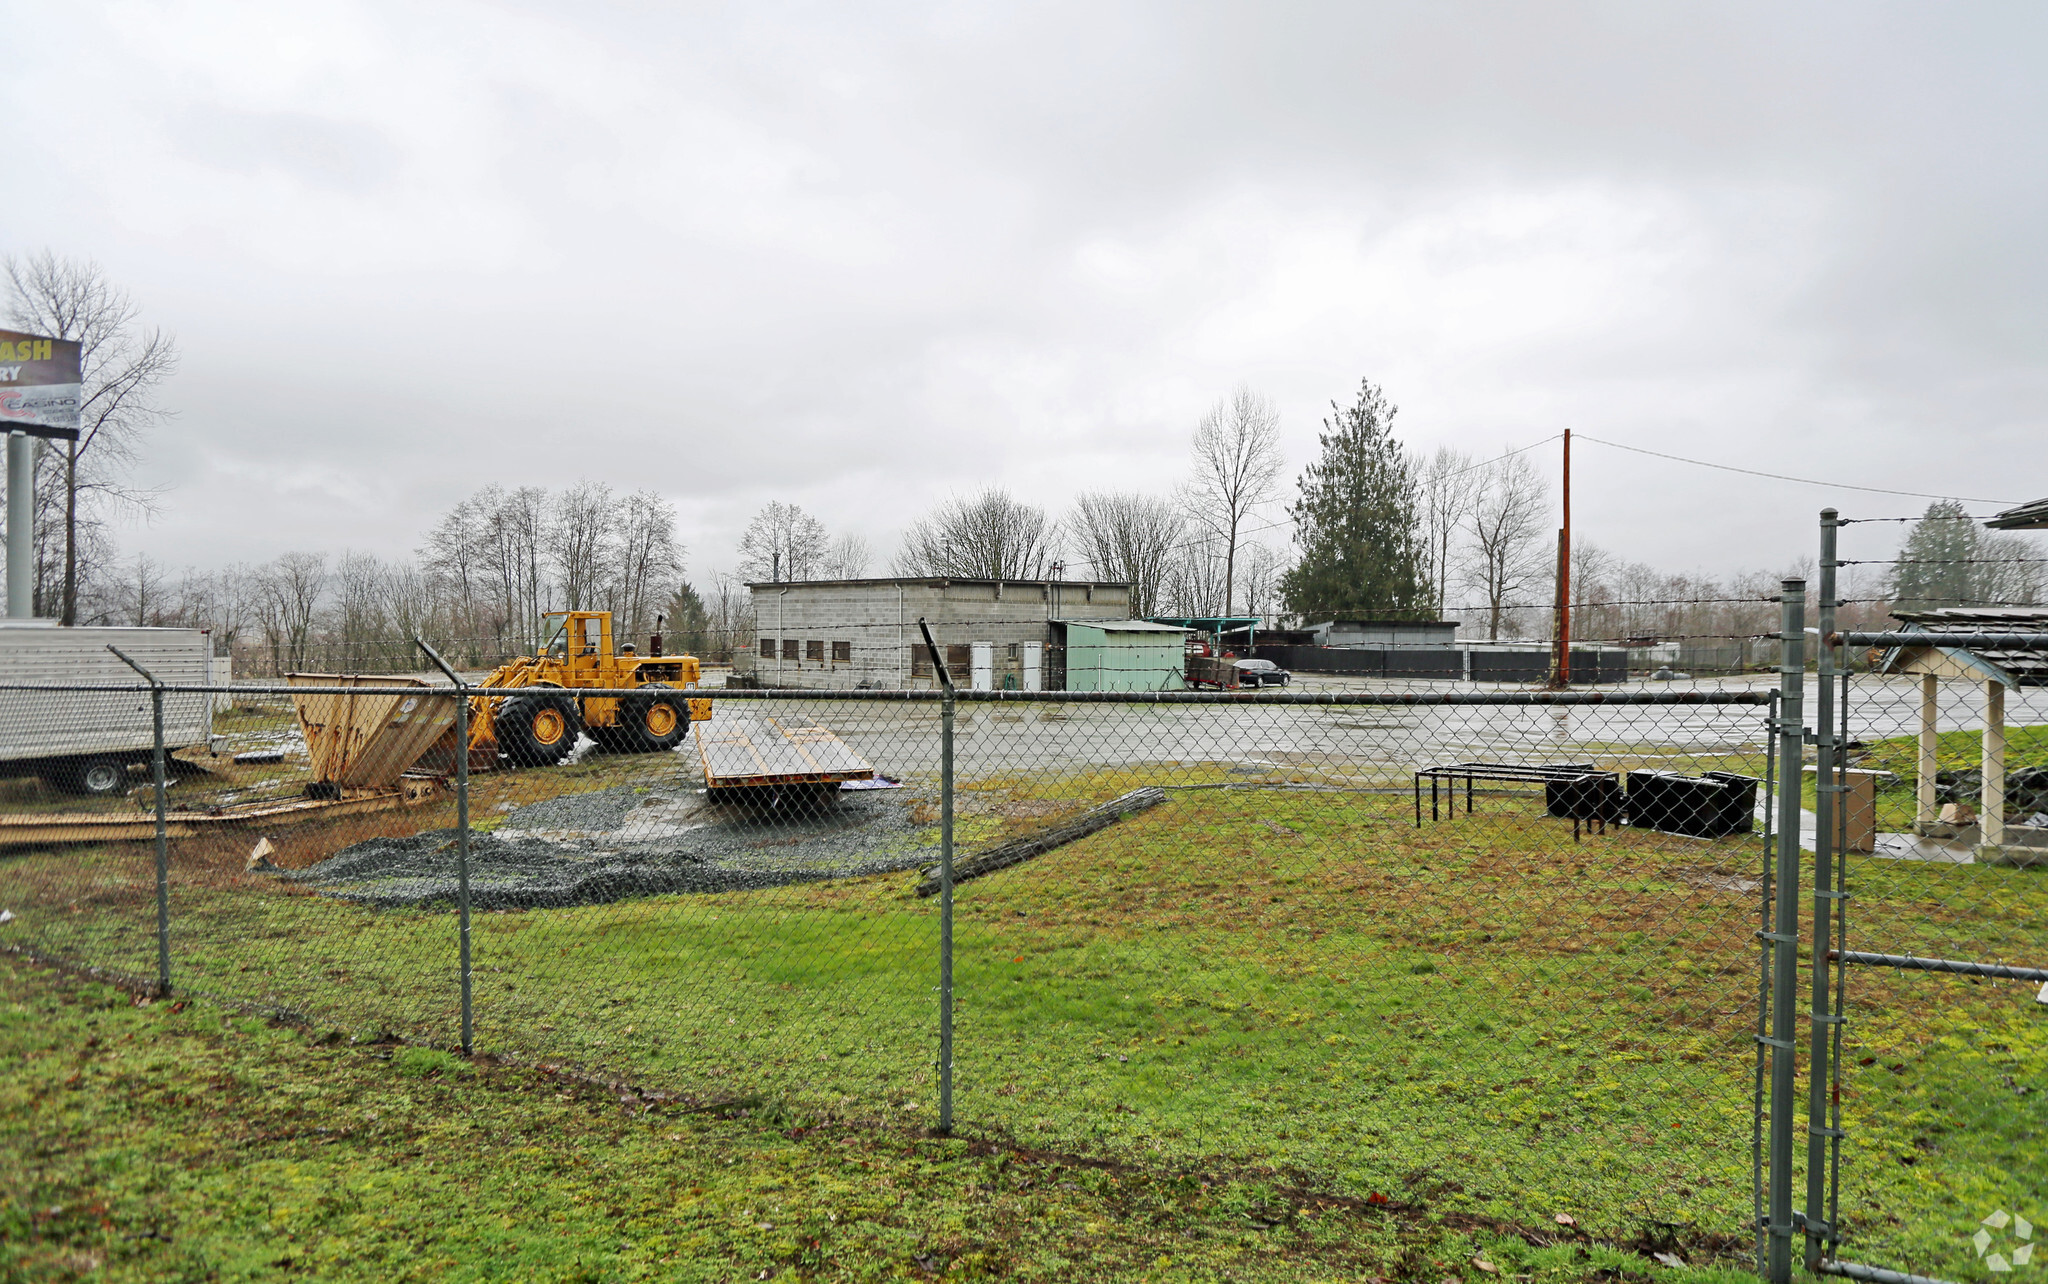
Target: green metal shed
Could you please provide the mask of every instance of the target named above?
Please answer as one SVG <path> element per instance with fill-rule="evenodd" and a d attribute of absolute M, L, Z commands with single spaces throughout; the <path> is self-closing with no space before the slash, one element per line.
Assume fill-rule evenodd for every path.
<path fill-rule="evenodd" d="M 1063 621 L 1066 637 L 1066 689 L 1073 691 L 1149 691 L 1182 689 L 1187 628 L 1144 621 Z"/>

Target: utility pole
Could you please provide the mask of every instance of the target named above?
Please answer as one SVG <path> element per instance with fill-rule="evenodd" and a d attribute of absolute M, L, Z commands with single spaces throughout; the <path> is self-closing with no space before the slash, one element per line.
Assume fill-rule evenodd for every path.
<path fill-rule="evenodd" d="M 1554 615 L 1555 659 L 1551 686 L 1561 688 L 1571 685 L 1571 602 L 1570 565 L 1571 543 L 1571 431 L 1565 428 L 1563 435 L 1562 484 L 1562 523 L 1558 537 Z"/>

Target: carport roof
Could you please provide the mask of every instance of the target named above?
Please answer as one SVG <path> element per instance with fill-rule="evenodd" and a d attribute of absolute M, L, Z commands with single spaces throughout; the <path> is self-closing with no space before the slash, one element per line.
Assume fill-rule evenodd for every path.
<path fill-rule="evenodd" d="M 2003 682 L 2007 687 L 2048 686 L 2048 650 L 2036 648 L 1991 648 L 1969 649 L 1940 645 L 1941 634 L 2048 633 L 2048 607 L 2010 607 L 2002 608 L 1944 608 L 1922 611 L 1894 611 L 1892 616 L 1907 626 L 1904 631 L 1929 633 L 1928 646 L 1897 647 L 1886 653 L 1878 669 L 1886 673 L 1926 673 L 1952 669 Z"/>
<path fill-rule="evenodd" d="M 2048 498 L 2044 498 L 2001 512 L 1986 520 L 1985 524 L 1988 528 L 2010 530 L 2039 530 L 2048 529 Z"/>

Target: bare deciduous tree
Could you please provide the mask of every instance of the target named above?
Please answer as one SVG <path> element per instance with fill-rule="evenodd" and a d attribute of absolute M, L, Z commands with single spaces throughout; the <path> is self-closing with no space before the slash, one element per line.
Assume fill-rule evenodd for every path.
<path fill-rule="evenodd" d="M 1975 551 L 1980 563 L 1974 586 L 1978 602 L 2005 605 L 2037 605 L 2043 597 L 2042 546 L 2034 540 L 2019 534 L 1987 531 L 1979 534 Z"/>
<path fill-rule="evenodd" d="M 1271 499 L 1281 471 L 1277 414 L 1264 397 L 1242 384 L 1204 416 L 1193 437 L 1194 473 L 1187 490 L 1189 509 L 1196 521 L 1221 539 L 1223 568 L 1222 614 L 1232 613 L 1236 564 L 1242 526 L 1254 509 Z"/>
<path fill-rule="evenodd" d="M 740 540 L 739 574 L 750 582 L 801 582 L 816 578 L 826 562 L 827 534 L 823 524 L 794 504 L 772 501 L 761 509 L 750 522 Z"/>
<path fill-rule="evenodd" d="M 1415 472 L 1415 488 L 1419 496 L 1418 512 L 1422 525 L 1419 542 L 1423 556 L 1423 566 L 1435 614 L 1440 618 L 1448 605 L 1455 547 L 1484 484 L 1483 468 L 1466 453 L 1441 445 L 1427 460 L 1421 461 Z"/>
<path fill-rule="evenodd" d="M 684 551 L 675 534 L 676 517 L 673 505 L 654 492 L 642 490 L 631 495 L 619 507 L 619 519 L 615 585 L 611 599 L 616 639 L 635 637 L 652 632 L 653 616 L 683 585 Z"/>
<path fill-rule="evenodd" d="M 1466 521 L 1471 538 L 1471 560 L 1467 574 L 1469 584 L 1483 595 L 1488 607 L 1488 640 L 1500 639 L 1504 613 L 1514 597 L 1550 575 L 1555 551 L 1540 538 L 1547 528 L 1544 506 L 1546 484 L 1523 456 L 1504 456 L 1483 470 L 1484 483 Z"/>
<path fill-rule="evenodd" d="M 326 555 L 292 551 L 279 557 L 260 572 L 260 613 L 273 671 L 280 674 L 302 669 L 309 654 L 314 625 L 328 579 Z"/>
<path fill-rule="evenodd" d="M 560 606 L 570 610 L 593 609 L 602 596 L 613 565 L 615 550 L 612 530 L 614 501 L 610 489 L 601 483 L 585 481 L 551 498 L 546 527 L 546 549 L 555 584 L 561 592 Z"/>
<path fill-rule="evenodd" d="M 385 567 L 379 586 L 380 611 L 388 626 L 394 668 L 407 668 L 420 662 L 411 640 L 420 635 L 439 636 L 442 643 L 447 641 L 448 620 L 436 617 L 444 599 L 437 593 L 434 578 L 408 560 Z"/>
<path fill-rule="evenodd" d="M 47 611 L 53 588 L 60 622 L 76 624 L 82 566 L 80 522 L 98 524 L 92 501 L 99 500 L 149 507 L 156 493 L 129 485 L 125 478 L 145 431 L 169 415 L 154 399 L 156 391 L 177 369 L 176 341 L 163 330 L 139 326 L 139 309 L 127 292 L 112 284 L 95 262 L 61 259 L 47 250 L 28 257 L 5 259 L 11 325 L 38 334 L 78 342 L 83 350 L 80 438 L 39 452 L 37 478 L 40 508 L 46 503 L 62 521 L 38 522 L 38 533 L 62 526 L 61 582 L 38 585 L 38 611 Z M 54 569 L 59 559 L 43 553 L 37 561 Z"/>
<path fill-rule="evenodd" d="M 1132 615 L 1141 617 L 1159 612 L 1176 554 L 1184 540 L 1187 519 L 1183 511 L 1170 500 L 1136 493 L 1097 492 L 1080 495 L 1066 521 L 1068 537 L 1100 578 L 1129 584 Z"/>
<path fill-rule="evenodd" d="M 844 534 L 833 542 L 822 563 L 822 578 L 837 580 L 859 579 L 866 575 L 872 560 L 872 552 L 866 540 L 855 534 Z"/>
<path fill-rule="evenodd" d="M 1223 615 L 1224 588 L 1227 563 L 1218 541 L 1198 539 L 1182 544 L 1175 552 L 1169 564 L 1163 592 L 1165 613 L 1187 617 L 1207 617 Z"/>
<path fill-rule="evenodd" d="M 723 652 L 721 658 L 729 660 L 734 649 L 751 645 L 755 627 L 754 609 L 751 594 L 742 580 L 733 575 L 721 572 L 714 577 L 712 592 L 705 603 L 714 639 L 722 639 Z"/>
<path fill-rule="evenodd" d="M 1281 612 L 1280 582 L 1290 565 L 1289 557 L 1264 542 L 1252 541 L 1242 546 L 1237 567 L 1242 603 L 1245 613 L 1269 621 Z"/>
<path fill-rule="evenodd" d="M 389 639 L 384 609 L 386 569 L 378 558 L 369 553 L 345 550 L 337 560 L 332 574 L 335 601 L 328 621 L 329 638 L 337 666 L 347 671 L 373 671 L 388 664 Z"/>
<path fill-rule="evenodd" d="M 1043 510 L 1014 499 L 1007 491 L 990 487 L 971 499 L 952 498 L 915 523 L 908 529 L 896 565 L 898 574 L 913 577 L 945 576 L 986 579 L 1045 579 L 1055 553 L 1054 532 Z"/>

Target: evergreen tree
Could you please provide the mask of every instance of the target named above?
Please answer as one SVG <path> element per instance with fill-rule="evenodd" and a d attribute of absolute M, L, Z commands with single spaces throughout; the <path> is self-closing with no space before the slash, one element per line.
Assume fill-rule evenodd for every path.
<path fill-rule="evenodd" d="M 1281 592 L 1289 610 L 1306 618 L 1411 618 L 1426 615 L 1429 598 L 1418 539 L 1418 498 L 1401 447 L 1390 431 L 1397 410 L 1369 380 L 1364 380 L 1354 405 L 1347 410 L 1332 402 L 1334 417 L 1324 421 L 1321 459 L 1305 468 L 1299 480 L 1300 499 L 1289 507 L 1301 556 L 1298 564 L 1281 579 Z"/>
<path fill-rule="evenodd" d="M 689 583 L 685 582 L 679 586 L 667 606 L 665 647 L 672 653 L 692 654 L 705 658 L 717 658 L 729 640 L 714 637 L 708 611 L 700 595 Z"/>
<path fill-rule="evenodd" d="M 1979 539 L 1976 523 L 1966 518 L 1963 504 L 1945 499 L 1931 503 L 1906 538 L 1893 572 L 1891 588 L 1892 605 L 1898 609 L 1923 610 L 1967 604 L 1977 600 L 1973 559 L 1977 556 Z"/>

